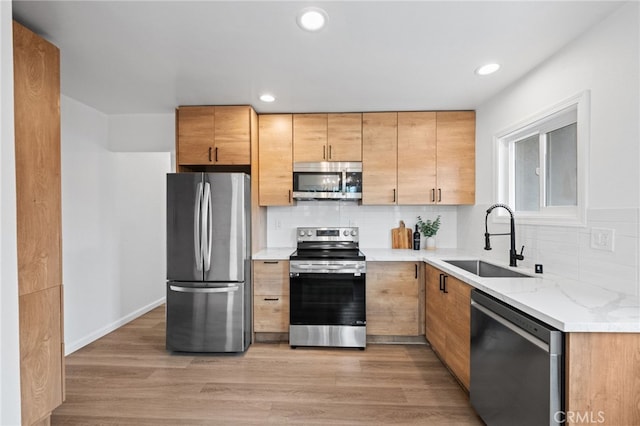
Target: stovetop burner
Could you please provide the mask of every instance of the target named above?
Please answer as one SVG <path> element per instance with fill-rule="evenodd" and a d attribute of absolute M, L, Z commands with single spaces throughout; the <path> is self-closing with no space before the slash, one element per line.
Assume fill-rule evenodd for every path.
<path fill-rule="evenodd" d="M 333 228 L 327 227 L 318 228 L 308 227 L 299 227 L 296 232 L 297 238 L 297 250 L 290 256 L 290 260 L 365 260 L 365 256 L 359 249 L 359 231 L 357 227 L 337 227 Z"/>

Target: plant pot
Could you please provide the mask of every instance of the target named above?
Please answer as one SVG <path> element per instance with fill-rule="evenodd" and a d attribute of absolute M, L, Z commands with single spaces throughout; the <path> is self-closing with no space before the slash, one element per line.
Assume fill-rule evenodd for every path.
<path fill-rule="evenodd" d="M 425 249 L 428 250 L 435 250 L 436 248 L 436 241 L 435 237 L 428 237 L 426 238 L 426 242 Z"/>

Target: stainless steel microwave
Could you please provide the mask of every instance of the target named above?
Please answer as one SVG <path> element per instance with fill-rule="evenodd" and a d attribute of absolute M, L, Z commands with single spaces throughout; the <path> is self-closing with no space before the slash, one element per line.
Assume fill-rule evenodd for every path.
<path fill-rule="evenodd" d="M 294 163 L 293 172 L 293 198 L 299 200 L 310 200 L 314 199 L 323 200 L 360 200 L 362 197 L 362 162 L 300 162 Z"/>

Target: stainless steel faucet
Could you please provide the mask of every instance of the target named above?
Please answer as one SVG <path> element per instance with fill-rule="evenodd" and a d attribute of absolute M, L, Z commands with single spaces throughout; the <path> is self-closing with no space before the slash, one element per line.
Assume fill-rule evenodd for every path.
<path fill-rule="evenodd" d="M 524 258 L 523 254 L 524 246 L 522 246 L 520 254 L 517 253 L 515 247 L 515 224 L 513 211 L 506 204 L 494 204 L 486 211 L 485 222 L 485 250 L 491 250 L 490 241 L 490 236 L 510 235 L 510 247 L 509 266 L 516 267 L 517 265 L 517 260 L 523 260 Z M 502 207 L 508 211 L 510 215 L 510 233 L 502 233 L 490 234 L 488 231 L 488 227 L 487 223 L 488 217 L 492 210 L 499 207 Z"/>

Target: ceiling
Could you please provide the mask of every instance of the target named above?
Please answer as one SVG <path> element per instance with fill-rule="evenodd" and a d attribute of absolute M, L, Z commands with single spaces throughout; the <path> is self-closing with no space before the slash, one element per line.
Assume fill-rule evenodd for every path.
<path fill-rule="evenodd" d="M 48 1 L 13 1 L 14 18 L 59 46 L 61 53 L 61 86 L 64 94 L 108 114 L 137 113 L 169 113 L 178 105 L 219 104 L 252 104 L 258 112 L 309 112 L 474 109 L 514 82 L 620 6 L 621 2 L 573 1 L 469 1 L 332 1 L 328 2 L 248 1 Z M 317 33 L 302 31 L 295 22 L 300 9 L 311 5 L 323 8 L 329 16 L 328 25 Z M 473 73 L 480 64 L 494 61 L 502 64 L 502 69 L 490 76 L 479 77 Z M 266 91 L 276 96 L 276 102 L 267 105 L 257 98 Z"/>

